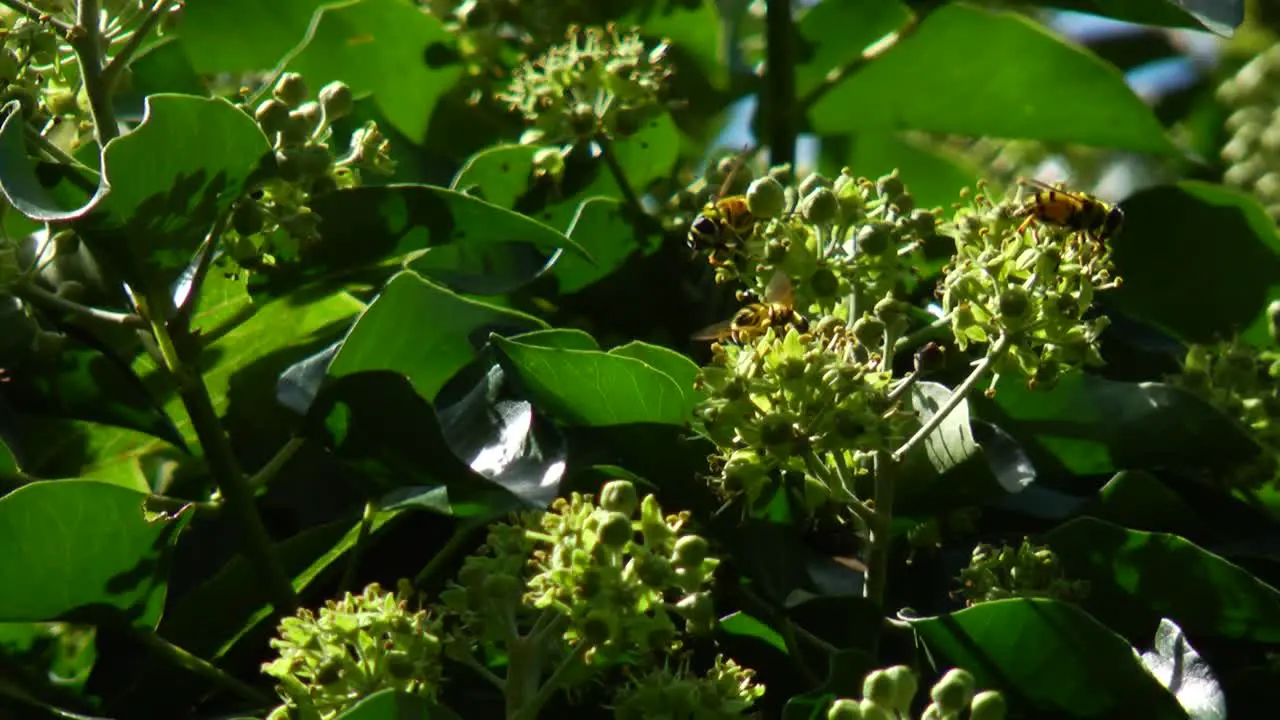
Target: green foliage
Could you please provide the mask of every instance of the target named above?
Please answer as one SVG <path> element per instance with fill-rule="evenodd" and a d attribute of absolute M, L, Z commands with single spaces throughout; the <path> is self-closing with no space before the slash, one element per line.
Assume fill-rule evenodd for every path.
<path fill-rule="evenodd" d="M 1178 0 L 1067 0 L 1045 3 L 851 1 L 526 0 L 0 0 L 0 677 L 2 717 L 348 719 L 578 716 L 592 718 L 1221 718 L 1269 706 L 1280 671 L 1280 578 L 1274 548 L 1280 521 L 1280 231 L 1280 103 L 1275 36 L 1258 13 L 1185 93 L 1139 92 L 1136 70 L 1171 27 L 1231 34 L 1238 4 L 1206 9 Z M 1081 43 L 1061 35 L 1046 8 L 1068 8 L 1149 26 L 1140 38 Z M 755 150 L 721 138 L 744 99 L 754 99 Z M 1070 179 L 1054 188 L 1019 178 L 1047 178 L 1051 163 Z M 817 152 L 796 151 L 812 131 Z"/>

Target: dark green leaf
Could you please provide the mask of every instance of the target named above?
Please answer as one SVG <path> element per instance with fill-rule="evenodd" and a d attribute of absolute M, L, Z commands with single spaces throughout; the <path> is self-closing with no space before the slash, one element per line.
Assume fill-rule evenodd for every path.
<path fill-rule="evenodd" d="M 1139 192 L 1121 203 L 1126 215 L 1125 226 L 1113 243 L 1114 261 L 1124 285 L 1113 293 L 1117 306 L 1186 342 L 1208 342 L 1237 334 L 1245 341 L 1257 345 L 1270 344 L 1265 310 L 1269 301 L 1280 298 L 1280 233 L 1256 199 L 1242 191 L 1197 181 L 1183 181 L 1174 185 L 1157 187 Z"/>
<path fill-rule="evenodd" d="M 386 689 L 375 693 L 361 700 L 344 712 L 337 716 L 333 720 L 460 720 L 459 716 L 447 708 L 429 699 L 390 689 Z"/>
<path fill-rule="evenodd" d="M 878 666 L 875 658 L 860 650 L 840 650 L 832 654 L 827 678 L 822 686 L 810 692 L 792 697 L 786 704 L 782 716 L 783 720 L 824 720 L 827 716 L 827 711 L 832 701 L 838 698 L 861 698 L 863 678 Z"/>
<path fill-rule="evenodd" d="M 719 629 L 730 634 L 756 638 L 771 645 L 784 653 L 788 652 L 784 639 L 773 628 L 750 615 L 739 611 L 720 619 L 719 624 Z"/>
<path fill-rule="evenodd" d="M 552 271 L 559 281 L 559 293 L 564 294 L 574 293 L 611 274 L 623 265 L 628 258 L 641 249 L 635 240 L 636 231 L 623 203 L 611 198 L 598 197 L 589 199 L 582 203 L 571 223 L 568 236 L 590 253 L 595 263 L 589 263 L 581 258 L 562 256 Z"/>
<path fill-rule="evenodd" d="M 1067 375 L 1052 389 L 1029 390 L 1022 383 L 1006 382 L 1000 386 L 994 402 L 978 399 L 978 409 L 1020 440 L 1041 469 L 1056 462 L 1064 471 L 1080 475 L 1107 474 L 1123 469 L 1162 466 L 1202 466 L 1216 463 L 1241 461 L 1258 452 L 1255 442 L 1236 423 L 1189 392 L 1160 383 L 1130 383 L 1113 381 L 1080 372 Z"/>
<path fill-rule="evenodd" d="M 714 88 L 723 89 L 728 85 L 729 69 L 724 56 L 724 23 L 715 0 L 685 0 L 681 2 L 653 3 L 634 3 L 639 9 L 623 17 L 618 23 L 623 27 L 632 24 L 637 25 L 642 35 L 654 39 L 665 38 L 694 60 L 698 68 Z"/>
<path fill-rule="evenodd" d="M 864 49 L 887 34 L 902 27 L 911 16 L 910 10 L 898 0 L 823 0 L 806 11 L 797 24 L 800 38 L 794 51 L 798 61 L 795 70 L 796 93 L 800 97 L 805 97 L 826 83 L 828 72 L 860 60 Z"/>
<path fill-rule="evenodd" d="M 289 64 L 289 69 L 301 73 L 315 91 L 327 83 L 340 80 L 348 84 L 357 96 L 371 94 L 381 112 L 393 126 L 415 144 L 425 139 L 430 118 L 439 99 L 454 86 L 463 73 L 463 65 L 454 45 L 455 35 L 435 16 L 401 0 L 361 0 L 360 2 L 335 5 L 324 9 L 314 35 L 304 51 Z"/>
<path fill-rule="evenodd" d="M 1131 530 L 1086 516 L 1071 521 L 1050 532 L 1044 540 L 1059 555 L 1068 578 L 1089 580 L 1090 592 L 1084 603 L 1094 615 L 1114 626 L 1140 627 L 1142 622 L 1168 617 L 1193 634 L 1211 634 L 1266 643 L 1280 641 L 1280 592 L 1262 582 L 1242 568 L 1178 536 Z"/>
<path fill-rule="evenodd" d="M 1068 44 L 1021 14 L 987 10 L 963 4 L 945 4 L 885 53 L 835 85 L 812 106 L 809 117 L 816 132 L 826 135 L 865 131 L 919 130 L 975 136 L 996 136 L 1109 147 L 1149 153 L 1172 154 L 1177 152 L 1151 109 L 1131 91 L 1118 70 L 1087 51 Z"/>
<path fill-rule="evenodd" d="M 190 63 L 189 57 L 181 40 L 175 36 L 169 35 L 140 53 L 129 65 L 133 78 L 127 92 L 116 99 L 117 105 L 127 103 L 141 111 L 148 96 L 161 93 L 181 93 L 191 95 L 209 95 L 209 89 Z"/>
<path fill-rule="evenodd" d="M 566 328 L 552 328 L 545 330 L 540 330 L 513 336 L 512 339 L 526 344 L 542 347 L 583 350 L 599 350 L 599 346 L 596 340 L 588 333 L 581 330 Z"/>
<path fill-rule="evenodd" d="M 6 214 L 40 222 L 64 220 L 80 216 L 104 191 L 98 188 L 96 172 L 76 176 L 76 169 L 59 166 L 41 165 L 28 156 L 26 136 L 26 121 L 18 101 L 13 100 L 0 107 L 0 117 L 4 118 L 0 126 L 0 193 L 19 214 Z M 12 228 L 16 234 L 25 234 L 31 230 Z M 38 172 L 36 168 L 49 170 L 53 172 Z M 6 227 L 12 221 L 6 220 Z"/>
<path fill-rule="evenodd" d="M 1155 637 L 1153 650 L 1142 654 L 1143 662 L 1151 673 L 1175 695 L 1179 703 L 1193 720 L 1227 720 L 1226 700 L 1222 688 L 1208 664 L 1188 642 L 1181 628 L 1167 619 L 1162 618 Z"/>
<path fill-rule="evenodd" d="M 534 317 L 461 297 L 408 271 L 395 275 L 359 318 L 342 344 L 328 369 L 328 376 L 333 379 L 368 370 L 390 370 L 404 374 L 423 398 L 432 401 L 447 380 L 476 357 L 476 352 L 487 342 L 491 332 L 513 334 L 546 326 Z"/>
<path fill-rule="evenodd" d="M 910 620 L 938 668 L 960 667 L 974 673 L 978 688 L 997 688 L 1010 700 L 1011 710 L 1022 705 L 1025 716 L 1037 717 L 1043 712 L 1074 718 L 1142 717 L 1157 720 L 1186 717 L 1172 697 L 1145 669 L 1131 646 L 1076 606 L 1051 600 L 1014 599 L 986 602 L 951 614 Z"/>
<path fill-rule="evenodd" d="M 1132 23 L 1170 27 L 1198 29 L 1202 26 L 1220 35 L 1231 36 L 1233 28 L 1238 27 L 1244 19 L 1244 9 L 1243 0 L 1042 0 L 1036 4 L 1058 9 L 1065 9 L 1108 17 Z"/>
<path fill-rule="evenodd" d="M 495 344 L 509 368 L 519 379 L 521 385 L 537 405 L 564 422 L 582 425 L 613 425 L 633 423 L 660 423 L 682 425 L 691 419 L 692 407 L 681 388 L 666 374 L 632 358 L 602 352 L 539 347 L 495 337 Z"/>
<path fill-rule="evenodd" d="M 1136 530 L 1166 532 L 1188 535 L 1202 534 L 1208 530 L 1206 523 L 1198 516 L 1197 511 L 1150 473 L 1140 470 L 1118 472 L 1101 488 L 1095 501 L 1082 511 L 1087 515 Z"/>
<path fill-rule="evenodd" d="M 301 41 L 313 14 L 323 5 L 332 3 L 325 0 L 273 0 L 269 4 L 256 0 L 186 0 L 182 20 L 177 31 L 195 69 L 203 74 L 255 72 L 274 67 L 282 57 Z"/>
<path fill-rule="evenodd" d="M 139 627 L 154 628 L 160 619 L 167 587 L 167 569 L 171 547 L 190 518 L 189 512 L 178 517 L 148 517 L 143 505 L 146 495 L 109 484 L 79 480 L 41 481 L 23 486 L 0 499 L 0 554 L 6 559 L 0 566 L 0 621 L 126 621 Z"/>
<path fill-rule="evenodd" d="M 451 244 L 468 247 L 457 255 L 464 263 L 456 269 L 429 259 L 427 267 L 453 272 L 467 281 L 482 281 L 475 273 L 488 272 L 485 263 L 496 263 L 500 272 L 528 271 L 530 264 L 524 256 L 516 260 L 488 259 L 509 251 L 510 244 L 528 245 L 540 254 L 542 264 L 557 251 L 563 249 L 587 258 L 585 251 L 558 231 L 531 219 L 466 194 L 428 185 L 366 186 L 328 193 L 312 199 L 310 208 L 321 217 L 319 232 L 323 240 L 302 251 L 297 263 L 252 276 L 250 290 L 277 295 L 314 282 L 324 287 L 340 287 L 344 280 L 360 275 L 363 281 L 379 283 L 416 252 Z"/>

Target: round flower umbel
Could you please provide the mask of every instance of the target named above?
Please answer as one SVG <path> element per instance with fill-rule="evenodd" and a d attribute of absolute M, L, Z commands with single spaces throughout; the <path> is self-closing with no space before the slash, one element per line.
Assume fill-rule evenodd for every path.
<path fill-rule="evenodd" d="M 790 488 L 810 511 L 832 502 L 842 505 L 858 502 L 853 487 L 856 476 L 868 473 L 873 453 L 893 450 L 916 420 L 890 397 L 891 373 L 880 369 L 878 356 L 868 351 L 836 321 L 828 321 L 803 334 L 792 327 L 781 338 L 771 327 L 753 345 L 722 344 L 719 363 L 703 368 L 699 383 L 708 396 L 697 412 L 708 437 L 718 446 L 721 469 L 714 482 L 725 495 L 745 494 L 749 503 L 770 496 L 782 469 L 791 477 L 804 478 L 802 487 Z"/>
<path fill-rule="evenodd" d="M 531 126 L 521 140 L 527 144 L 566 144 L 603 135 L 611 137 L 630 134 L 661 109 L 665 82 L 671 71 L 666 64 L 667 45 L 663 43 L 648 52 L 637 32 L 622 34 L 611 24 L 608 28 L 570 28 L 565 43 L 552 47 L 532 61 L 527 61 L 515 70 L 511 84 L 498 98 L 523 115 Z"/>
<path fill-rule="evenodd" d="M 1276 43 L 1244 65 L 1236 74 L 1221 84 L 1216 92 L 1218 100 L 1233 111 L 1224 122 L 1231 139 L 1222 147 L 1221 156 L 1227 166 L 1222 179 L 1227 184 L 1251 191 L 1258 197 L 1273 220 L 1280 221 L 1280 113 L 1275 112 L 1280 106 L 1280 43 Z"/>
<path fill-rule="evenodd" d="M 955 240 L 956 253 L 946 270 L 940 293 L 958 345 L 962 350 L 972 343 L 999 343 L 992 387 L 1000 374 L 1017 373 L 1028 377 L 1030 386 L 1054 384 L 1064 371 L 1084 365 L 1099 365 L 1098 338 L 1110 321 L 1104 316 L 1085 317 L 1096 292 L 1118 287 L 1109 247 L 1084 233 L 1035 222 L 1027 230 L 1019 232 L 1018 200 L 1010 199 L 996 203 L 987 198 L 981 185 L 969 204 L 958 208 L 949 227 Z"/>
<path fill-rule="evenodd" d="M 739 718 L 765 693 L 765 688 L 754 681 L 754 671 L 740 666 L 732 660 L 718 655 L 712 668 L 700 676 L 693 674 L 685 661 L 675 670 L 666 667 L 640 675 L 617 693 L 614 705 L 614 717 L 618 720 L 645 720 L 656 717 L 695 718 Z"/>
<path fill-rule="evenodd" d="M 1059 559 L 1052 550 L 1044 546 L 1036 546 L 1025 539 L 1017 549 L 1009 546 L 996 547 L 986 544 L 979 544 L 974 548 L 969 566 L 962 570 L 959 577 L 962 586 L 961 593 L 969 606 L 988 601 L 1019 597 L 1038 597 L 1069 601 L 1082 599 L 1088 593 L 1088 583 L 1084 581 L 1073 581 L 1066 578 Z"/>
<path fill-rule="evenodd" d="M 425 697 L 435 697 L 441 670 L 441 644 L 437 635 L 437 626 L 425 610 L 409 611 L 409 602 L 414 593 L 407 580 L 402 580 L 396 593 L 385 592 L 377 583 L 369 585 L 361 595 L 346 594 L 340 601 L 330 601 L 315 614 L 306 608 L 280 622 L 279 636 L 269 643 L 280 652 L 277 659 L 263 665 L 263 672 L 279 680 L 278 690 L 285 703 L 270 715 L 271 720 L 301 717 L 331 719 L 365 696 L 389 688 Z"/>
<path fill-rule="evenodd" d="M 910 718 L 913 700 L 918 690 L 918 678 L 908 666 L 900 665 L 872 671 L 864 679 L 862 699 L 840 698 L 831 703 L 826 716 L 827 720 L 890 720 Z M 960 668 L 952 668 L 930 689 L 930 703 L 921 716 L 921 720 L 941 720 L 960 717 L 967 709 L 969 720 L 1004 720 L 1008 711 L 1003 695 L 995 691 L 976 692 L 976 681 L 972 674 Z"/>

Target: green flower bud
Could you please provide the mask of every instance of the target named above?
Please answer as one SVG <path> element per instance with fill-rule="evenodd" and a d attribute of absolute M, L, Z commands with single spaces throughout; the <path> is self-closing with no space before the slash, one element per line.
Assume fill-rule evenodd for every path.
<path fill-rule="evenodd" d="M 883 255 L 889 249 L 894 238 L 894 225 L 883 221 L 874 221 L 864 225 L 859 229 L 855 240 L 857 251 L 862 254 L 873 256 Z"/>
<path fill-rule="evenodd" d="M 290 113 L 290 117 L 297 119 L 308 134 L 314 131 L 320 124 L 322 117 L 323 111 L 319 103 L 315 101 L 308 101 L 298 107 Z"/>
<path fill-rule="evenodd" d="M 874 670 L 865 677 L 862 692 L 864 699 L 869 700 L 879 706 L 890 709 L 895 708 L 896 692 L 894 678 L 884 671 L 880 670 Z"/>
<path fill-rule="evenodd" d="M 908 667 L 904 665 L 896 665 L 885 670 L 885 674 L 892 679 L 894 687 L 894 698 L 888 705 L 893 709 L 904 715 L 908 713 L 918 688 L 918 680 L 916 674 Z"/>
<path fill-rule="evenodd" d="M 714 607 L 709 593 L 703 592 L 697 592 L 685 597 L 677 603 L 676 610 L 685 618 L 689 625 L 688 630 L 693 633 L 707 632 L 713 629 L 715 624 L 715 616 Z"/>
<path fill-rule="evenodd" d="M 761 426 L 761 440 L 767 447 L 774 448 L 787 445 L 796 440 L 796 432 L 793 421 L 790 417 L 775 414 L 766 416 Z"/>
<path fill-rule="evenodd" d="M 325 118 L 331 122 L 347 116 L 351 113 L 354 107 L 354 99 L 352 91 L 348 85 L 340 81 L 334 81 L 327 84 L 319 91 L 319 104 L 323 111 Z"/>
<path fill-rule="evenodd" d="M 241 237 L 246 237 L 261 231 L 265 223 L 265 213 L 257 203 L 249 200 L 245 200 L 237 204 L 232 216 L 232 227 Z"/>
<path fill-rule="evenodd" d="M 877 179 L 876 184 L 877 192 L 881 195 L 895 201 L 906 192 L 905 186 L 900 177 L 897 168 L 891 173 Z"/>
<path fill-rule="evenodd" d="M 76 93 L 68 90 L 62 90 L 46 96 L 46 105 L 50 113 L 56 116 L 68 115 L 74 113 L 78 108 Z"/>
<path fill-rule="evenodd" d="M 829 188 L 821 187 L 805 197 L 801 204 L 801 214 L 807 222 L 818 225 L 825 225 L 833 223 L 839 219 L 840 209 L 839 203 L 833 192 Z"/>
<path fill-rule="evenodd" d="M 601 493 L 600 506 L 609 511 L 622 514 L 628 517 L 632 517 L 639 505 L 639 498 L 634 484 L 627 480 L 620 479 L 611 481 L 604 486 Z"/>
<path fill-rule="evenodd" d="M 1022 319 L 1029 309 L 1030 299 L 1028 291 L 1020 286 L 1012 286 L 1005 289 L 999 296 L 999 311 L 1003 319 L 1007 321 L 1017 321 Z"/>
<path fill-rule="evenodd" d="M 688 535 L 680 538 L 676 543 L 672 555 L 672 565 L 677 568 L 688 569 L 698 568 L 707 558 L 710 552 L 710 546 L 707 540 L 697 535 Z"/>
<path fill-rule="evenodd" d="M 862 713 L 858 701 L 845 698 L 841 698 L 834 701 L 828 710 L 827 715 L 827 720 L 862 720 Z"/>
<path fill-rule="evenodd" d="M 839 280 L 835 273 L 828 267 L 820 267 L 810 276 L 809 284 L 815 295 L 821 298 L 829 298 L 835 296 L 839 291 Z"/>
<path fill-rule="evenodd" d="M 1005 720 L 1007 713 L 1007 704 L 1001 693 L 994 691 L 984 691 L 979 693 L 972 699 L 969 720 Z"/>
<path fill-rule="evenodd" d="M 591 645 L 601 645 L 615 637 L 618 627 L 617 613 L 610 609 L 599 609 L 590 611 L 583 622 L 582 629 L 585 638 Z"/>
<path fill-rule="evenodd" d="M 617 512 L 609 512 L 607 518 L 599 529 L 599 537 L 602 544 L 611 549 L 620 551 L 634 538 L 634 530 L 630 516 Z"/>
<path fill-rule="evenodd" d="M 1277 342 L 1280 342 L 1280 300 L 1270 302 L 1267 312 L 1269 323 L 1269 328 L 1272 339 Z"/>
<path fill-rule="evenodd" d="M 885 707 L 880 705 L 869 699 L 864 698 L 859 705 L 863 720 L 897 720 L 892 711 Z"/>
<path fill-rule="evenodd" d="M 818 173 L 813 173 L 806 177 L 801 183 L 798 189 L 801 197 L 807 197 L 820 188 L 832 189 L 834 183 Z"/>
<path fill-rule="evenodd" d="M 971 673 L 961 668 L 953 668 L 946 673 L 931 690 L 931 699 L 937 704 L 944 714 L 959 713 L 968 706 L 974 695 L 975 681 Z"/>
<path fill-rule="evenodd" d="M 305 101 L 310 94 L 303 76 L 294 72 L 288 72 L 281 76 L 273 89 L 272 95 L 290 108 L 295 108 Z"/>
<path fill-rule="evenodd" d="M 270 137 L 277 133 L 284 132 L 290 121 L 290 109 L 286 104 L 275 98 L 270 98 L 259 104 L 254 114 L 255 119 L 261 129 Z"/>
<path fill-rule="evenodd" d="M 875 349 L 883 345 L 886 326 L 884 322 L 878 318 L 871 316 L 864 316 L 855 322 L 852 329 L 854 336 L 860 344 L 867 348 Z"/>
<path fill-rule="evenodd" d="M 639 578 L 644 584 L 652 588 L 664 588 L 671 584 L 673 571 L 671 563 L 665 558 L 650 554 L 636 559 L 636 571 Z"/>
<path fill-rule="evenodd" d="M 753 181 L 748 188 L 747 195 L 747 203 L 751 214 L 759 218 L 773 218 L 780 217 L 786 209 L 786 196 L 782 184 L 771 175 L 767 175 Z"/>

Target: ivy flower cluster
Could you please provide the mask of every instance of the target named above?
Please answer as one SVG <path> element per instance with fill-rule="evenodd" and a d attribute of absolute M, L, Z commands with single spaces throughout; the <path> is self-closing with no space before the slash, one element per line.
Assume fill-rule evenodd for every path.
<path fill-rule="evenodd" d="M 666 61 L 668 45 L 663 42 L 649 51 L 637 32 L 624 33 L 612 25 L 606 27 L 570 28 L 564 41 L 516 69 L 509 87 L 496 98 L 523 116 L 530 126 L 520 141 L 525 144 L 568 144 L 601 136 L 626 136 L 639 129 L 648 119 L 662 110 L 666 80 L 672 72 Z"/>
<path fill-rule="evenodd" d="M 949 318 L 957 346 L 962 350 L 971 344 L 1000 343 L 992 387 L 1002 373 L 1027 377 L 1031 386 L 1052 386 L 1065 371 L 1085 365 L 1102 365 L 1097 342 L 1110 321 L 1104 316 L 1086 317 L 1096 292 L 1119 287 L 1107 243 L 1067 229 L 1039 223 L 1019 232 L 1023 220 L 1015 213 L 1022 203 L 1016 198 L 993 203 L 981 185 L 968 204 L 958 208 L 948 229 L 954 237 L 956 252 L 945 274 L 940 291 L 944 315 Z"/>
<path fill-rule="evenodd" d="M 979 544 L 974 548 L 969 565 L 960 572 L 961 593 L 969 606 L 988 601 L 1019 597 L 1038 597 L 1069 601 L 1081 600 L 1088 593 L 1088 582 L 1067 579 L 1057 555 L 1047 547 L 1034 545 L 1026 538 L 1017 549 L 1006 545 L 999 548 L 986 544 Z"/>
<path fill-rule="evenodd" d="M 271 714 L 268 720 L 285 720 L 289 718 L 333 718 L 362 698 L 388 688 L 425 697 L 435 697 L 441 675 L 441 646 L 438 624 L 425 609 L 409 610 L 414 593 L 406 579 L 393 594 L 372 583 L 359 595 L 348 593 L 340 600 L 330 601 L 316 613 L 304 608 L 281 621 L 278 637 L 271 640 L 271 647 L 279 651 L 279 657 L 263 665 L 263 672 L 278 680 L 277 689 L 284 703 Z"/>
<path fill-rule="evenodd" d="M 614 716 L 616 720 L 646 720 L 659 717 L 680 718 L 736 718 L 742 716 L 765 693 L 765 688 L 754 681 L 754 671 L 741 667 L 732 660 L 717 656 L 712 667 L 702 675 L 693 674 L 685 661 L 675 670 L 665 667 L 640 676 L 619 691 L 614 704 Z"/>
<path fill-rule="evenodd" d="M 911 717 L 911 707 L 918 688 L 918 680 L 909 667 L 901 665 L 872 671 L 864 679 L 862 700 L 839 698 L 828 707 L 827 720 L 892 720 Z M 945 720 L 959 718 L 967 709 L 969 720 L 1003 720 L 1007 715 L 1007 703 L 999 692 L 991 691 L 976 692 L 976 680 L 968 671 L 956 668 L 948 671 L 930 690 L 930 702 L 921 716 L 920 720 Z"/>
<path fill-rule="evenodd" d="M 1280 115 L 1276 112 L 1280 107 L 1280 43 L 1276 43 L 1243 66 L 1235 75 L 1222 83 L 1217 90 L 1217 99 L 1232 110 L 1224 125 L 1231 138 L 1222 148 L 1221 155 L 1227 166 L 1223 176 L 1224 183 L 1253 192 L 1263 204 L 1271 217 L 1280 223 Z"/>

